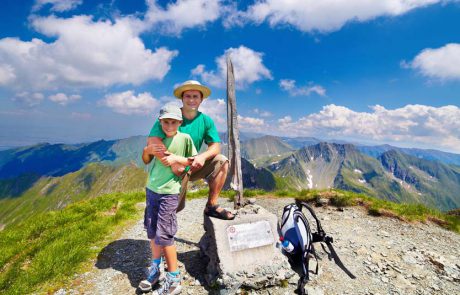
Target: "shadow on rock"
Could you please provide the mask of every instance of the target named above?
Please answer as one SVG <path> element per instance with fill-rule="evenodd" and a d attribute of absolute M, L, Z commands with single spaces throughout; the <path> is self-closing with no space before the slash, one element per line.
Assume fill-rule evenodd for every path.
<path fill-rule="evenodd" d="M 216 290 L 209 286 L 204 282 L 206 282 L 205 278 L 207 265 L 208 261 L 207 262 L 207 257 L 205 257 L 201 254 L 200 250 L 191 250 L 186 252 L 178 252 L 178 260 L 182 262 L 187 272 L 193 280 L 198 280 L 203 287 L 208 291 L 208 294 L 215 294 Z M 176 238 L 176 242 L 184 243 L 190 245 L 198 246 L 198 243 L 191 242 L 181 239 Z"/>
<path fill-rule="evenodd" d="M 124 239 L 113 242 L 109 244 L 98 254 L 97 261 L 95 265 L 97 268 L 102 269 L 112 268 L 126 274 L 130 282 L 131 286 L 136 288 L 141 280 L 145 278 L 145 270 L 148 265 L 151 258 L 151 252 L 149 242 L 145 240 Z"/>

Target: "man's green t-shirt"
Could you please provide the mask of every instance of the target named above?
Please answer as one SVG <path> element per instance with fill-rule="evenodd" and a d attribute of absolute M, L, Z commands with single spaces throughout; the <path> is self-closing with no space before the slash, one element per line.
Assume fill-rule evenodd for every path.
<path fill-rule="evenodd" d="M 156 157 L 152 164 L 147 183 L 147 188 L 159 194 L 177 194 L 180 192 L 181 184 L 181 178 L 173 173 L 171 167 L 164 166 Z M 187 134 L 181 132 L 177 132 L 176 136 L 163 138 L 163 142 L 169 152 L 176 155 L 184 157 L 188 157 L 196 155 L 197 153 L 191 137 Z"/>
<path fill-rule="evenodd" d="M 200 112 L 198 112 L 196 117 L 193 120 L 189 120 L 183 117 L 183 122 L 179 129 L 180 132 L 185 133 L 190 135 L 197 150 L 199 151 L 204 141 L 206 144 L 218 142 L 221 142 L 216 128 L 214 123 L 212 119 L 208 116 Z M 150 132 L 149 137 L 159 137 L 163 139 L 165 138 L 165 134 L 162 129 L 158 119 L 156 121 Z"/>

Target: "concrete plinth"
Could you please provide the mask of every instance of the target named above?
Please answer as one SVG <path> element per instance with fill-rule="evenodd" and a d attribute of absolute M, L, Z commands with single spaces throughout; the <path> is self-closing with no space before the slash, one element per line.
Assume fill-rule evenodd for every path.
<path fill-rule="evenodd" d="M 257 289 L 268 286 L 279 285 L 282 280 L 288 279 L 294 275 L 286 258 L 277 247 L 279 236 L 278 231 L 277 216 L 257 205 L 249 205 L 239 210 L 235 219 L 231 221 L 226 221 L 205 216 L 204 225 L 206 232 L 199 243 L 202 254 L 208 258 L 207 274 L 206 279 L 209 285 L 219 285 L 221 289 L 221 294 L 234 294 L 240 286 Z"/>

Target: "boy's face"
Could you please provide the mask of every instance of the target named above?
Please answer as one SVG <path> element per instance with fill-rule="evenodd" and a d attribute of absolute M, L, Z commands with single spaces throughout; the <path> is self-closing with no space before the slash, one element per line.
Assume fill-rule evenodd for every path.
<path fill-rule="evenodd" d="M 182 96 L 183 108 L 185 111 L 192 110 L 198 110 L 199 107 L 203 99 L 202 96 L 201 92 L 197 90 L 188 90 L 184 92 L 183 92 Z"/>
<path fill-rule="evenodd" d="M 175 135 L 177 133 L 178 129 L 182 123 L 182 121 L 168 118 L 164 118 L 166 119 L 160 119 L 160 123 L 163 131 L 166 135 L 167 137 L 171 137 Z"/>

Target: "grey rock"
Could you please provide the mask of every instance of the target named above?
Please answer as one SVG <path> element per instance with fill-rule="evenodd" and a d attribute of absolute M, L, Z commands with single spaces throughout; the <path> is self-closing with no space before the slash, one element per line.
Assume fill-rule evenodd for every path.
<path fill-rule="evenodd" d="M 317 205 L 320 206 L 327 206 L 329 203 L 329 199 L 325 198 L 319 198 L 316 202 Z"/>

